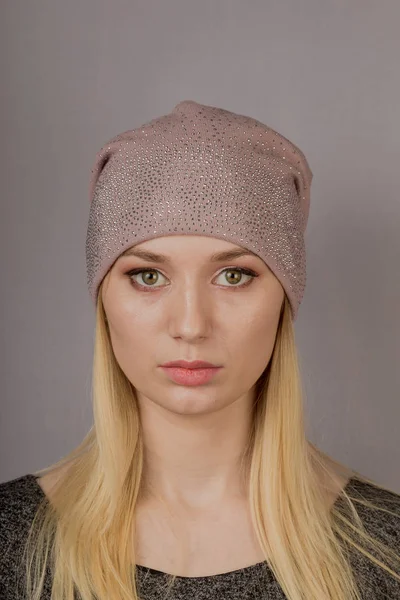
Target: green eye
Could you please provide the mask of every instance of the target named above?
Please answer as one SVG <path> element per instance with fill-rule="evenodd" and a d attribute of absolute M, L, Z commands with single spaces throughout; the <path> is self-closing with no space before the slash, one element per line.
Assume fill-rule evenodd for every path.
<path fill-rule="evenodd" d="M 164 276 L 158 269 L 135 269 L 126 273 L 135 287 L 148 289 L 156 287 L 163 287 L 154 285 L 159 279 L 158 275 Z M 240 278 L 236 277 L 236 281 L 233 281 L 233 284 L 224 287 L 245 287 L 250 283 L 253 278 L 260 276 L 252 270 L 238 267 L 223 269 L 223 271 L 217 276 L 219 277 L 226 273 L 235 273 L 240 274 Z M 145 274 L 152 274 L 146 284 L 141 283 L 137 282 L 134 278 L 136 275 Z M 251 279 L 242 284 L 237 285 L 238 280 L 240 282 L 243 274 Z M 145 281 L 143 277 L 141 281 Z M 157 274 L 156 278 L 154 274 Z M 151 285 L 147 285 L 148 282 Z"/>

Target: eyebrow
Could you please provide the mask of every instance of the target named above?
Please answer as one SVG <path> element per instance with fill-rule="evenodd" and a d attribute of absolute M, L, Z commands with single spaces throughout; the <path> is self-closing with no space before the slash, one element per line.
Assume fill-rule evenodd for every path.
<path fill-rule="evenodd" d="M 172 262 L 170 258 L 164 255 L 155 253 L 137 248 L 131 248 L 122 254 L 121 257 L 130 256 L 134 256 L 141 258 L 150 262 L 170 264 Z M 259 258 L 257 254 L 249 250 L 243 249 L 234 249 L 234 250 L 215 253 L 210 257 L 210 261 L 214 263 L 232 260 L 241 256 L 249 255 Z"/>

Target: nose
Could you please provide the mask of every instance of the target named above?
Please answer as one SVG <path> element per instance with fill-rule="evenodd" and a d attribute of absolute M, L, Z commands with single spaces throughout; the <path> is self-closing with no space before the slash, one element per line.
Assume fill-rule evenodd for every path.
<path fill-rule="evenodd" d="M 189 290 L 187 287 L 183 293 L 176 294 L 171 303 L 171 314 L 170 319 L 173 329 L 174 335 L 186 339 L 194 339 L 208 337 L 213 323 L 213 313 L 211 305 L 205 294 L 193 286 Z"/>

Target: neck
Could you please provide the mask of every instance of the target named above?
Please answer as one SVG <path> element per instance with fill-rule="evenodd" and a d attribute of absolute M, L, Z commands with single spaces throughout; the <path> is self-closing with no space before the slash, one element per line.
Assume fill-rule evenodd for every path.
<path fill-rule="evenodd" d="M 253 398 L 248 394 L 216 412 L 204 414 L 177 414 L 163 408 L 147 399 L 139 400 L 144 451 L 144 460 L 143 489 L 146 497 L 159 498 L 170 506 L 177 506 L 190 510 L 206 510 L 234 499 L 246 499 L 247 493 L 248 458 L 247 453 L 251 430 Z"/>

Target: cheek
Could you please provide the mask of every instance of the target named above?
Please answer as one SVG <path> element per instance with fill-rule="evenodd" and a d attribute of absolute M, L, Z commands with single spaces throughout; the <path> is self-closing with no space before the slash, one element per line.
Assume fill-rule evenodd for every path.
<path fill-rule="evenodd" d="M 276 309 L 265 310 L 265 306 L 259 310 L 255 309 L 246 311 L 246 315 L 241 321 L 241 330 L 250 342 L 256 343 L 264 343 L 275 337 L 280 315 L 280 310 Z"/>
<path fill-rule="evenodd" d="M 253 377 L 258 378 L 266 367 L 271 357 L 274 347 L 279 319 L 279 313 L 273 315 L 265 314 L 246 320 L 240 328 L 243 334 L 237 341 L 239 367 L 242 365 L 248 372 L 253 374 Z"/>
<path fill-rule="evenodd" d="M 119 365 L 129 379 L 135 378 L 136 374 L 142 372 L 148 361 L 154 354 L 155 334 L 151 329 L 151 325 L 147 326 L 140 318 L 136 317 L 125 318 L 120 316 L 118 319 L 113 319 L 110 324 L 110 339 L 114 354 Z"/>

